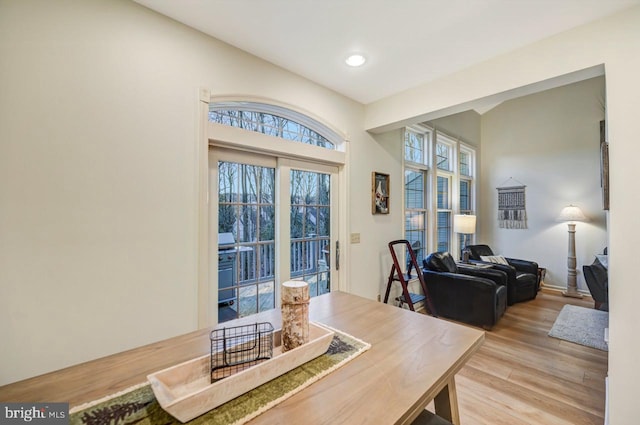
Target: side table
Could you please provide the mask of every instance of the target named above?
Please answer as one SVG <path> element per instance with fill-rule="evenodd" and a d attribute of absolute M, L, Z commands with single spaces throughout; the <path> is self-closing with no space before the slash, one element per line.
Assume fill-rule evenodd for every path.
<path fill-rule="evenodd" d="M 540 287 L 544 286 L 544 279 L 546 275 L 546 268 L 541 268 L 539 267 L 537 271 L 538 280 L 539 286 Z"/>

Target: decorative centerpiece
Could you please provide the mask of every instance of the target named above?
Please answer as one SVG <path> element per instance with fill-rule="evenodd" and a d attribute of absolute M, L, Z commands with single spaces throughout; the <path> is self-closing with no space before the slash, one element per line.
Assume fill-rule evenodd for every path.
<path fill-rule="evenodd" d="M 303 281 L 287 281 L 282 284 L 281 291 L 281 303 L 283 352 L 300 346 L 309 341 L 309 288 L 307 283 Z"/>
<path fill-rule="evenodd" d="M 254 323 L 256 324 L 217 329 L 211 332 L 211 383 L 218 381 L 273 357 L 273 326 L 269 323 Z"/>
<path fill-rule="evenodd" d="M 211 332 L 211 353 L 148 375 L 154 394 L 162 408 L 181 422 L 187 422 L 299 366 L 325 353 L 333 339 L 334 331 L 315 323 L 308 323 L 308 285 L 302 281 L 292 284 L 283 285 L 283 330 L 274 331 L 270 323 L 258 323 L 246 326 L 217 329 Z M 283 347 L 287 340 L 287 348 Z"/>

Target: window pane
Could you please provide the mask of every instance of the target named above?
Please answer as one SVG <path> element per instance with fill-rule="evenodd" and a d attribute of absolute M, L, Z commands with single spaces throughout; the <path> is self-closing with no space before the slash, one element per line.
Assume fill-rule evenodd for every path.
<path fill-rule="evenodd" d="M 318 217 L 317 232 L 319 236 L 330 236 L 330 207 L 319 207 L 318 210 Z"/>
<path fill-rule="evenodd" d="M 241 179 L 243 198 L 242 202 L 252 204 L 257 203 L 258 199 L 258 174 L 260 173 L 259 169 L 264 167 L 259 167 L 248 165 L 244 165 L 242 168 L 242 179 Z"/>
<path fill-rule="evenodd" d="M 259 207 L 260 235 L 260 241 L 271 241 L 275 239 L 275 209 L 273 205 L 265 205 Z"/>
<path fill-rule="evenodd" d="M 284 139 L 313 145 L 329 149 L 335 149 L 335 145 L 318 133 L 300 123 L 273 114 L 248 110 L 241 110 L 222 108 L 211 105 L 209 113 L 209 121 L 221 124 L 245 129 Z"/>
<path fill-rule="evenodd" d="M 316 296 L 330 291 L 330 209 L 330 175 L 320 173 L 298 170 L 291 170 L 290 177 L 291 207 L 290 223 L 291 241 L 291 252 L 290 275 L 293 280 L 303 280 L 309 284 L 310 297 Z"/>
<path fill-rule="evenodd" d="M 275 293 L 274 282 L 270 281 L 258 285 L 258 305 L 259 311 L 264 311 L 276 308 L 275 307 L 275 299 L 272 294 Z"/>
<path fill-rule="evenodd" d="M 330 174 L 318 174 L 319 184 L 319 205 L 323 205 L 330 206 Z"/>
<path fill-rule="evenodd" d="M 471 210 L 470 186 L 470 181 L 464 180 L 460 180 L 460 212 L 467 212 Z"/>
<path fill-rule="evenodd" d="M 291 239 L 303 238 L 304 234 L 303 231 L 304 213 L 305 207 L 301 206 L 293 206 L 292 204 L 291 211 L 290 221 L 291 229 Z"/>
<path fill-rule="evenodd" d="M 259 202 L 265 204 L 273 204 L 275 200 L 275 169 L 271 168 L 260 167 L 260 195 Z"/>
<path fill-rule="evenodd" d="M 410 211 L 405 213 L 405 236 L 412 244 L 417 241 L 420 242 L 420 247 L 424 247 L 424 233 L 426 226 L 426 212 L 416 212 Z"/>
<path fill-rule="evenodd" d="M 318 205 L 320 198 L 320 193 L 318 173 L 309 172 L 305 171 L 293 170 L 291 174 L 291 205 Z"/>
<path fill-rule="evenodd" d="M 238 184 L 237 180 L 238 176 L 238 171 L 240 164 L 225 162 L 219 162 L 219 178 L 218 182 L 219 188 L 219 202 L 237 202 L 237 199 L 233 199 L 234 195 L 238 193 L 237 190 Z"/>
<path fill-rule="evenodd" d="M 409 209 L 416 208 L 425 208 L 424 180 L 424 172 L 413 170 L 405 170 L 405 207 Z"/>
<path fill-rule="evenodd" d="M 449 180 L 447 177 L 437 176 L 437 209 L 449 209 Z"/>
<path fill-rule="evenodd" d="M 437 168 L 440 169 L 450 171 L 450 149 L 448 145 L 440 143 L 436 143 L 436 158 Z"/>
<path fill-rule="evenodd" d="M 471 157 L 469 153 L 462 151 L 460 153 L 460 174 L 466 176 L 471 176 L 471 172 L 470 161 Z"/>
<path fill-rule="evenodd" d="M 459 246 L 462 250 L 465 246 L 474 244 L 473 237 L 475 236 L 472 234 L 460 234 L 458 235 L 459 239 Z M 465 235 L 466 237 L 466 243 L 465 240 Z"/>
<path fill-rule="evenodd" d="M 407 212 L 405 215 L 405 228 L 407 232 L 411 232 L 423 230 L 425 227 L 425 212 Z M 407 237 L 407 239 L 414 239 L 416 238 L 411 238 Z M 420 238 L 416 240 L 421 240 Z"/>
<path fill-rule="evenodd" d="M 409 131 L 405 131 L 405 160 L 417 163 L 424 163 L 424 135 L 416 133 Z"/>
<path fill-rule="evenodd" d="M 222 198 L 219 203 L 218 218 L 219 222 L 218 227 L 218 233 L 233 233 L 235 240 L 237 233 L 235 227 L 236 219 L 239 215 L 239 206 L 223 203 Z"/>
<path fill-rule="evenodd" d="M 450 222 L 451 212 L 437 212 L 437 251 L 449 251 L 450 241 L 450 231 L 451 227 Z"/>
<path fill-rule="evenodd" d="M 256 242 L 257 230 L 257 207 L 254 205 L 243 205 L 240 207 L 241 213 L 239 221 L 238 219 L 237 238 L 238 242 Z"/>
<path fill-rule="evenodd" d="M 275 264 L 275 211 L 274 200 L 275 170 L 252 165 L 219 161 L 218 166 L 219 184 L 218 229 L 219 233 L 233 233 L 233 247 L 225 246 L 218 248 L 218 321 L 222 322 L 274 307 L 275 301 L 273 287 Z"/>

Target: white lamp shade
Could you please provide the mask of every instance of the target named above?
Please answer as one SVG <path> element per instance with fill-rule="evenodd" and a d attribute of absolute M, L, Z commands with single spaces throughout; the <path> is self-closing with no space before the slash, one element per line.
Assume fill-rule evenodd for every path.
<path fill-rule="evenodd" d="M 454 228 L 454 232 L 464 234 L 474 234 L 476 226 L 476 215 L 462 215 L 458 214 L 454 216 L 454 223 L 453 221 Z"/>
<path fill-rule="evenodd" d="M 586 217 L 578 206 L 569 205 L 562 210 L 558 218 L 559 221 L 586 221 Z"/>

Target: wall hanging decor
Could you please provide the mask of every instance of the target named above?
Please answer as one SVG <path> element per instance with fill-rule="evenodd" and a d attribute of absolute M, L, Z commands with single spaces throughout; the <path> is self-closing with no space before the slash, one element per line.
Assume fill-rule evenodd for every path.
<path fill-rule="evenodd" d="M 389 214 L 389 195 L 390 191 L 389 178 L 389 174 L 385 174 L 376 172 L 372 172 L 372 214 Z"/>
<path fill-rule="evenodd" d="M 514 229 L 527 229 L 526 214 L 525 189 L 526 185 L 510 177 L 509 179 L 497 188 L 498 192 L 498 216 L 499 228 Z"/>

